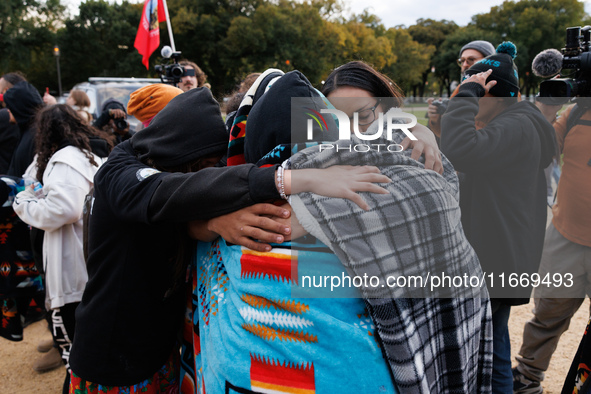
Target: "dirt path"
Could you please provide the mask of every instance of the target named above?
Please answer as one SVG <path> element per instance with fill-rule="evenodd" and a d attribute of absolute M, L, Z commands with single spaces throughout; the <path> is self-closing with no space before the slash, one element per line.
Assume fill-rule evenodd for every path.
<path fill-rule="evenodd" d="M 551 394 L 560 394 L 562 389 L 563 383 L 577 349 L 587 323 L 589 318 L 589 299 L 586 299 L 571 321 L 570 327 L 562 336 L 546 373 L 546 377 L 542 385 L 544 389 L 544 393 Z M 530 304 L 512 308 L 509 324 L 513 360 L 519 350 L 522 341 L 523 329 L 526 322 L 532 317 L 533 301 Z"/>
<path fill-rule="evenodd" d="M 42 354 L 36 351 L 36 346 L 40 341 L 49 337 L 45 321 L 40 321 L 26 328 L 23 342 L 10 342 L 0 337 L 0 394 L 60 394 L 65 372 L 64 368 L 41 374 L 36 373 L 31 366 L 34 360 Z M 589 316 L 589 300 L 588 298 L 572 320 L 570 328 L 562 337 L 546 375 L 546 379 L 543 385 L 545 393 L 552 394 L 559 394 L 565 377 L 582 335 Z M 524 324 L 532 315 L 533 302 L 529 304 L 513 308 L 509 324 L 513 356 L 519 350 Z"/>
<path fill-rule="evenodd" d="M 45 339 L 51 338 L 46 321 L 42 320 L 27 327 L 24 332 L 24 339 L 20 342 L 12 342 L 0 337 L 0 394 L 57 394 L 61 393 L 66 371 L 64 367 L 42 374 L 37 373 L 32 369 L 32 365 L 35 360 L 43 355 L 36 350 L 38 343 Z"/>

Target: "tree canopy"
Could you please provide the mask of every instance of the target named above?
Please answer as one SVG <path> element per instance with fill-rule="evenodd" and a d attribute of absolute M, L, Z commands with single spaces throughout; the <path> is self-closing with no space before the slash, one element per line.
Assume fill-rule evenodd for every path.
<path fill-rule="evenodd" d="M 533 0 L 507 1 L 483 14 L 475 15 L 468 26 L 461 27 L 448 20 L 419 19 L 411 26 L 385 27 L 379 17 L 367 11 L 347 18 L 342 16 L 343 4 L 338 0 L 167 0 L 177 49 L 182 51 L 182 57 L 196 62 L 205 72 L 215 94 L 219 97 L 231 91 L 246 74 L 274 67 L 286 71 L 297 69 L 303 72 L 315 86 L 319 87 L 333 68 L 352 60 L 364 60 L 388 75 L 402 87 L 407 94 L 422 95 L 428 81 L 435 81 L 440 93 L 450 88 L 451 82 L 458 79 L 459 69 L 455 61 L 462 46 L 473 39 L 490 40 L 495 46 L 504 40 L 514 41 L 518 49 L 517 64 L 524 94 L 529 94 L 540 82 L 529 73 L 533 56 L 546 48 L 560 48 L 564 46 L 565 28 L 589 23 L 583 2 L 575 0 Z M 92 76 L 143 77 L 157 77 L 154 66 L 163 62 L 157 50 L 150 58 L 150 69 L 146 70 L 133 44 L 139 23 L 143 4 L 124 1 L 118 4 L 100 0 L 87 0 L 80 4 L 77 15 L 69 15 L 61 0 L 4 0 L 0 5 L 0 73 L 21 70 L 34 85 L 41 89 L 46 86 L 57 91 L 56 59 L 53 55 L 53 45 L 59 45 L 62 83 L 66 90 Z M 162 22 L 160 32 L 161 47 L 169 43 L 166 24 Z"/>

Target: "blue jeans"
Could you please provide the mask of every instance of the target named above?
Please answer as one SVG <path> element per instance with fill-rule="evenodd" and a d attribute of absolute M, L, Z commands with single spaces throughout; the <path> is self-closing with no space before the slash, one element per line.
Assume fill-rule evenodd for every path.
<path fill-rule="evenodd" d="M 511 350 L 508 326 L 508 322 L 511 310 L 511 306 L 502 304 L 495 300 L 491 300 L 493 327 L 493 359 L 492 390 L 493 393 L 506 394 L 513 392 L 513 380 L 511 368 Z"/>

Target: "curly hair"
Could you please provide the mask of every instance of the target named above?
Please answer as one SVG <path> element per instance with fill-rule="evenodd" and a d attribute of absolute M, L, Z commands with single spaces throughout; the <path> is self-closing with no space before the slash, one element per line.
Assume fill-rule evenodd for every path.
<path fill-rule="evenodd" d="M 82 151 L 92 165 L 99 167 L 91 153 L 90 138 L 97 136 L 106 140 L 108 144 L 112 147 L 112 143 L 109 138 L 105 138 L 105 134 L 84 123 L 77 114 L 75 110 L 66 104 L 57 104 L 43 108 L 38 112 L 35 119 L 35 123 L 37 131 L 35 139 L 35 151 L 37 155 L 37 180 L 42 181 L 45 170 L 50 159 L 56 151 L 66 146 L 71 145 L 76 147 Z"/>

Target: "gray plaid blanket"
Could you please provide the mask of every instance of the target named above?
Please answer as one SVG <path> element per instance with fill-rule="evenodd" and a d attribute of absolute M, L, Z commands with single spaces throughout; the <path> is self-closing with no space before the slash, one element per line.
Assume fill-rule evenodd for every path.
<path fill-rule="evenodd" d="M 448 159 L 443 158 L 445 171 L 443 175 L 424 169 L 424 165 L 410 158 L 410 151 L 398 153 L 348 151 L 347 146 L 368 143 L 353 136 L 351 140 L 341 140 L 333 144 L 342 148 L 319 151 L 318 147 L 307 148 L 291 157 L 291 169 L 324 168 L 334 165 L 375 165 L 394 182 L 384 186 L 390 193 L 385 195 L 362 193 L 372 210 L 365 212 L 349 200 L 332 198 L 306 193 L 292 196 L 290 201 L 298 219 L 309 232 L 330 247 L 352 276 L 378 276 L 379 285 L 360 288 L 375 325 L 385 357 L 390 367 L 395 384 L 401 393 L 486 393 L 491 391 L 492 351 L 492 327 L 490 307 L 486 285 L 480 286 L 474 278 L 483 279 L 479 262 L 462 229 L 460 219 L 458 179 Z M 434 288 L 434 275 L 471 278 L 473 286 L 464 286 L 456 280 L 451 286 Z M 386 279 L 401 276 L 407 278 L 415 276 L 415 286 L 390 287 Z M 404 133 L 394 131 L 394 141 L 377 140 L 370 143 L 388 145 L 402 142 Z M 292 182 L 298 182 L 297 171 L 293 173 Z"/>

